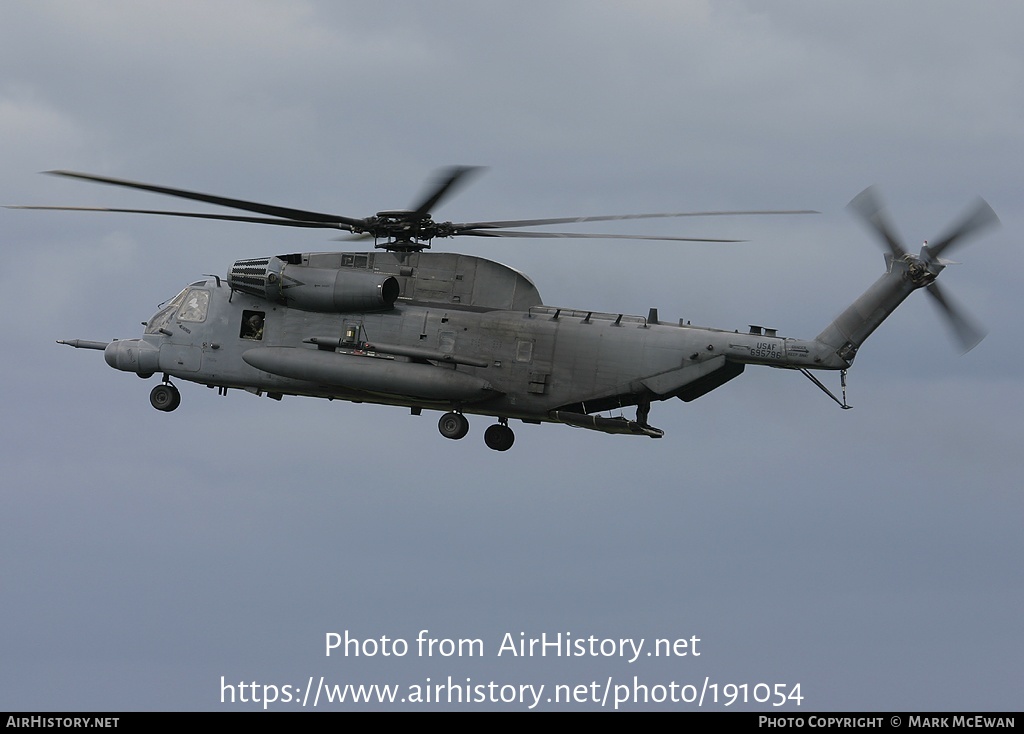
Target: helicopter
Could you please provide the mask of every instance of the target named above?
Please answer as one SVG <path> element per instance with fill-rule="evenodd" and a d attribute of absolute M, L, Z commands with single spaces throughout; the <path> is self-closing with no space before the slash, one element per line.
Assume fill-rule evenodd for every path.
<path fill-rule="evenodd" d="M 224 277 L 215 274 L 187 285 L 147 320 L 143 336 L 106 342 L 81 339 L 57 340 L 61 345 L 102 351 L 109 366 L 145 378 L 162 375 L 149 397 L 152 407 L 168 413 L 180 407 L 181 393 L 171 378 L 216 388 L 221 396 L 236 388 L 279 401 L 285 396 L 304 396 L 405 407 L 414 415 L 439 410 L 438 432 L 447 439 L 460 440 L 471 430 L 467 414 L 496 419 L 483 433 L 486 447 L 506 452 L 516 440 L 509 420 L 531 424 L 554 423 L 611 434 L 662 438 L 665 432 L 648 423 L 651 404 L 676 398 L 690 402 L 736 379 L 751 364 L 799 371 L 846 410 L 846 375 L 864 341 L 914 291 L 923 288 L 933 298 L 965 353 L 984 337 L 984 331 L 962 312 L 935 280 L 950 261 L 941 257 L 999 219 L 981 198 L 947 233 L 915 254 L 902 245 L 873 186 L 866 189 L 848 205 L 885 247 L 885 273 L 813 339 L 781 337 L 775 329 L 754 325 L 742 332 L 660 320 L 656 309 L 643 316 L 546 305 L 529 277 L 493 260 L 456 253 L 428 252 L 434 240 L 454 237 L 615 238 L 716 242 L 736 241 L 698 238 L 525 231 L 521 228 L 572 223 L 695 216 L 809 214 L 808 210 L 685 212 L 455 223 L 434 221 L 430 211 L 480 169 L 473 166 L 444 169 L 413 209 L 384 210 L 364 219 L 302 210 L 73 171 L 48 171 L 53 175 L 155 193 L 215 205 L 249 214 L 63 206 L 25 206 L 12 208 L 132 213 L 338 230 L 375 241 L 369 252 L 303 252 L 236 260 Z M 843 398 L 839 398 L 811 371 L 840 371 Z M 621 414 L 635 405 L 635 419 Z"/>

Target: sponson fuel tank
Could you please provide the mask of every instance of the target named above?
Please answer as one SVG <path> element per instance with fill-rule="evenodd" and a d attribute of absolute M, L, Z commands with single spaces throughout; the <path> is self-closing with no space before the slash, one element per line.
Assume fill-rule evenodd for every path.
<path fill-rule="evenodd" d="M 428 364 L 396 360 L 392 358 L 345 354 L 321 350 L 289 347 L 261 347 L 248 350 L 241 357 L 251 366 L 269 373 L 302 381 L 348 389 L 442 401 L 480 401 L 500 394 L 486 380 L 467 373 Z"/>

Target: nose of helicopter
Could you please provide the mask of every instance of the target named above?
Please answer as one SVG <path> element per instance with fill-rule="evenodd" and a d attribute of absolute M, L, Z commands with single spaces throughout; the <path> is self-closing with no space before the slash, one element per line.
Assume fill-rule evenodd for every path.
<path fill-rule="evenodd" d="M 119 370 L 143 374 L 156 372 L 158 368 L 159 349 L 141 339 L 128 339 L 124 340 L 116 340 L 108 344 L 104 350 L 104 359 L 109 366 Z"/>

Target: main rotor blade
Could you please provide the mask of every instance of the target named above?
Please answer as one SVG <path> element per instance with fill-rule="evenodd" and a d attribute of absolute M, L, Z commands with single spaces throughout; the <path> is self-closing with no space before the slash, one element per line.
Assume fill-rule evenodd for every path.
<path fill-rule="evenodd" d="M 889 222 L 885 214 L 884 207 L 878 195 L 876 187 L 870 186 L 860 193 L 849 203 L 847 208 L 861 217 L 888 247 L 895 258 L 902 258 L 906 253 L 894 229 Z"/>
<path fill-rule="evenodd" d="M 745 240 L 699 238 L 614 234 L 529 232 L 483 229 L 484 230 L 464 230 L 454 233 L 458 236 L 495 237 L 514 238 L 554 238 L 611 239 L 698 242 L 723 243 L 731 243 L 742 242 Z"/>
<path fill-rule="evenodd" d="M 282 226 L 310 228 L 329 228 L 350 231 L 352 226 L 343 223 L 307 221 L 284 219 L 208 213 L 170 211 L 166 210 L 151 210 L 116 208 L 57 206 L 21 206 L 4 206 L 8 209 L 63 211 L 81 211 L 149 214 L 168 216 L 267 224 Z"/>
<path fill-rule="evenodd" d="M 463 166 L 456 166 L 440 171 L 431 193 L 423 199 L 419 205 L 412 210 L 418 219 L 423 219 L 429 216 L 431 209 L 435 206 L 444 198 L 454 192 L 458 185 L 464 184 L 468 180 L 467 176 L 483 170 L 481 167 Z"/>
<path fill-rule="evenodd" d="M 960 345 L 962 354 L 972 350 L 986 335 L 986 331 L 971 319 L 967 317 L 960 307 L 954 304 L 944 290 L 940 289 L 938 282 L 934 282 L 925 289 L 934 299 L 945 317 L 953 335 Z"/>
<path fill-rule="evenodd" d="M 230 198 L 173 188 L 64 170 L 46 171 L 46 173 L 53 175 L 136 189 L 248 211 L 291 220 L 312 222 L 339 223 L 350 225 L 362 224 L 363 220 L 336 215 L 289 208 Z"/>
<path fill-rule="evenodd" d="M 930 244 L 928 249 L 934 257 L 939 257 L 942 252 L 967 237 L 972 236 L 985 228 L 999 223 L 999 218 L 985 200 L 979 197 L 974 205 L 962 219 L 934 244 Z"/>
<path fill-rule="evenodd" d="M 811 210 L 752 210 L 748 211 L 716 211 L 612 215 L 537 219 L 458 223 L 453 226 L 458 229 L 477 229 L 539 226 L 557 224 L 566 224 L 601 221 L 635 220 L 642 219 L 686 217 L 752 215 L 807 214 L 817 214 L 821 212 Z"/>

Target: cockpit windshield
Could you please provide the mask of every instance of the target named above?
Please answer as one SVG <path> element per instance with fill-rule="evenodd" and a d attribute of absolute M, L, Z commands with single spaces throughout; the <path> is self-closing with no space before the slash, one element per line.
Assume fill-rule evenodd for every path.
<path fill-rule="evenodd" d="M 190 288 L 184 289 L 164 306 L 147 322 L 147 326 L 145 330 L 146 334 L 158 333 L 168 324 L 180 305 L 185 301 L 186 294 L 189 292 Z"/>

